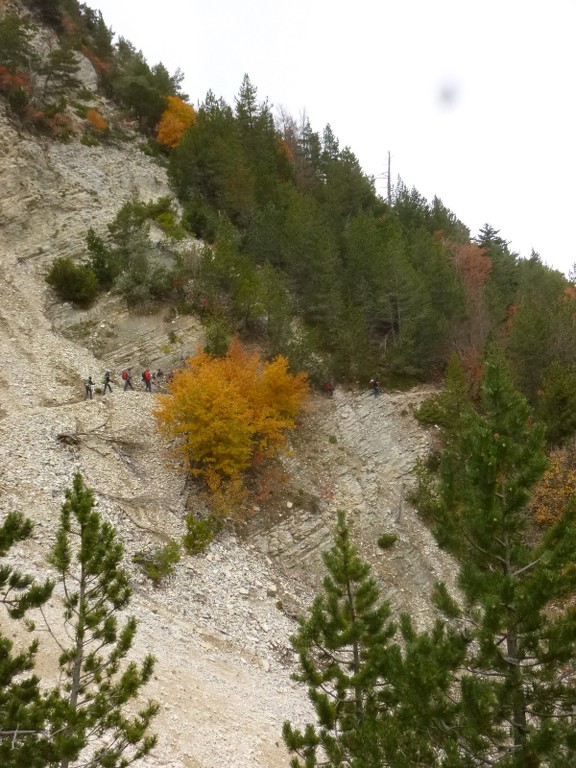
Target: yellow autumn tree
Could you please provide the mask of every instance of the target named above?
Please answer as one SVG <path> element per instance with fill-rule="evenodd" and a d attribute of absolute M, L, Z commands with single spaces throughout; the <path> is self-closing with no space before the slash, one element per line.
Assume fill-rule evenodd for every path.
<path fill-rule="evenodd" d="M 565 447 L 555 450 L 550 454 L 548 468 L 535 488 L 532 497 L 530 507 L 535 520 L 540 525 L 546 528 L 557 522 L 564 512 L 566 505 L 576 497 L 576 445 L 573 443 Z"/>
<path fill-rule="evenodd" d="M 286 359 L 280 356 L 270 362 L 263 362 L 257 353 L 248 351 L 235 339 L 226 357 L 218 358 L 201 351 L 174 375 L 167 394 L 159 396 L 155 416 L 160 429 L 171 442 L 182 465 L 187 472 L 203 479 L 214 494 L 220 494 L 227 488 L 237 491 L 242 487 L 242 476 L 258 456 L 275 456 L 285 443 L 286 432 L 294 427 L 296 417 L 305 402 L 308 386 L 305 373 L 290 374 Z"/>
<path fill-rule="evenodd" d="M 86 113 L 86 118 L 90 123 L 95 130 L 100 132 L 108 130 L 108 123 L 107 121 L 98 110 L 94 108 L 89 108 Z"/>
<path fill-rule="evenodd" d="M 163 113 L 159 122 L 157 132 L 157 138 L 158 142 L 170 147 L 175 147 L 179 142 L 184 132 L 196 119 L 196 113 L 192 106 L 183 101 L 182 99 L 176 96 L 167 96 L 167 108 Z"/>

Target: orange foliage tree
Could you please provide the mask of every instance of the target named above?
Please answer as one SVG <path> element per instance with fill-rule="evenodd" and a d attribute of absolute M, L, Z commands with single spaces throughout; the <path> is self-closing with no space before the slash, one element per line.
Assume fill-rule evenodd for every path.
<path fill-rule="evenodd" d="M 549 455 L 549 465 L 535 489 L 532 496 L 530 507 L 535 520 L 540 526 L 549 527 L 558 521 L 564 512 L 567 503 L 576 496 L 576 447 L 574 444 L 554 451 Z"/>
<path fill-rule="evenodd" d="M 162 116 L 158 125 L 157 134 L 157 139 L 160 143 L 170 147 L 175 147 L 179 142 L 185 130 L 195 121 L 196 117 L 195 111 L 192 107 L 177 96 L 170 95 L 166 97 L 168 105 Z"/>
<path fill-rule="evenodd" d="M 86 118 L 90 123 L 95 130 L 100 131 L 104 131 L 108 129 L 108 123 L 107 121 L 98 110 L 94 108 L 89 108 L 86 113 Z"/>
<path fill-rule="evenodd" d="M 269 362 L 262 362 L 258 354 L 247 352 L 236 339 L 226 356 L 220 359 L 201 351 L 173 376 L 168 394 L 159 396 L 155 417 L 162 432 L 175 443 L 175 449 L 186 471 L 205 480 L 210 490 L 215 494 L 227 489 L 237 492 L 242 486 L 242 474 L 261 456 L 275 456 L 285 443 L 286 431 L 294 427 L 296 417 L 304 403 L 308 387 L 306 374 L 289 374 L 287 360 L 280 356 Z"/>
<path fill-rule="evenodd" d="M 30 91 L 30 86 L 29 77 L 25 74 L 21 72 L 11 72 L 7 66 L 0 66 L 0 93 L 8 93 L 12 91 L 19 90 L 26 92 Z"/>

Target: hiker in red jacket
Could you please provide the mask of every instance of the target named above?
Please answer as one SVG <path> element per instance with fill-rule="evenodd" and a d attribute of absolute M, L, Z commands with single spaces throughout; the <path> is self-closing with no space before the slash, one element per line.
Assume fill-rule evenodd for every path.
<path fill-rule="evenodd" d="M 148 368 L 143 372 L 142 376 L 145 386 L 145 390 L 148 392 L 152 392 L 151 381 L 151 374 L 149 369 Z"/>
<path fill-rule="evenodd" d="M 124 392 L 129 388 L 129 389 L 133 390 L 131 370 L 130 367 L 122 372 L 122 378 L 124 381 Z"/>

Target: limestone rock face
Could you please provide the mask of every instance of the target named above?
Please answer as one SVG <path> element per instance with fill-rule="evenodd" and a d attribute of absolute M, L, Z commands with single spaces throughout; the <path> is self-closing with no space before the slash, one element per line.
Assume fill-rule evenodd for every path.
<path fill-rule="evenodd" d="M 9 120 L 2 106 L 0 113 L 0 184 L 3 191 L 0 201 L 0 248 L 8 258 L 33 261 L 35 270 L 43 269 L 57 256 L 78 257 L 84 253 L 86 232 L 90 226 L 99 234 L 106 235 L 106 225 L 111 222 L 122 205 L 133 198 L 147 201 L 171 194 L 164 170 L 151 162 L 134 143 L 89 147 L 74 139 L 66 143 L 19 133 Z"/>
<path fill-rule="evenodd" d="M 79 63 L 79 68 L 76 75 L 82 84 L 83 87 L 96 94 L 98 89 L 98 76 L 92 64 L 87 57 L 81 54 L 77 54 L 77 58 Z"/>

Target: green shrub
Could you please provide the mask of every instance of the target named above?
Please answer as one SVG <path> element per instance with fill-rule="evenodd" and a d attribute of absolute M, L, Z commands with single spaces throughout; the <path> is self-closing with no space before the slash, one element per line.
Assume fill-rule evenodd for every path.
<path fill-rule="evenodd" d="M 205 340 L 204 351 L 215 357 L 224 357 L 227 353 L 230 346 L 232 335 L 232 331 L 226 319 L 220 316 L 211 316 L 204 325 L 205 335 Z"/>
<path fill-rule="evenodd" d="M 93 101 L 94 97 L 94 93 L 91 90 L 84 86 L 82 86 L 77 90 L 76 94 L 79 100 Z"/>
<path fill-rule="evenodd" d="M 181 553 L 180 544 L 175 540 L 172 539 L 164 545 L 150 550 L 140 551 L 135 554 L 132 561 L 141 566 L 142 570 L 152 581 L 155 586 L 159 586 L 163 579 L 173 574 L 176 566 L 181 558 Z"/>
<path fill-rule="evenodd" d="M 142 142 L 138 144 L 138 148 L 146 155 L 150 157 L 154 157 L 154 153 L 152 149 L 147 142 Z"/>
<path fill-rule="evenodd" d="M 152 219 L 156 219 L 163 214 L 168 213 L 173 213 L 172 205 L 174 201 L 170 195 L 166 195 L 159 198 L 152 200 L 147 203 L 142 203 L 143 209 L 146 213 L 147 217 Z"/>
<path fill-rule="evenodd" d="M 85 146 L 92 147 L 100 145 L 100 141 L 95 137 L 89 134 L 83 134 L 80 138 L 80 143 Z"/>
<path fill-rule="evenodd" d="M 189 555 L 198 554 L 205 550 L 213 540 L 215 536 L 221 531 L 223 524 L 222 520 L 212 515 L 204 518 L 195 518 L 192 512 L 186 518 L 187 533 L 183 537 L 182 544 Z"/>
<path fill-rule="evenodd" d="M 118 258 L 111 249 L 106 246 L 102 238 L 97 235 L 91 227 L 87 232 L 86 242 L 87 248 L 90 254 L 89 266 L 96 275 L 100 289 L 106 291 L 111 289 L 120 271 L 120 266 Z"/>
<path fill-rule="evenodd" d="M 397 540 L 397 536 L 392 534 L 383 534 L 378 537 L 377 542 L 378 548 L 385 550 L 391 547 L 395 544 Z"/>
<path fill-rule="evenodd" d="M 439 399 L 438 395 L 432 395 L 422 402 L 422 404 L 415 410 L 414 415 L 419 422 L 426 425 L 435 425 L 444 422 L 444 412 L 445 410 Z"/>
<path fill-rule="evenodd" d="M 218 213 L 209 204 L 199 197 L 194 197 L 185 207 L 182 219 L 182 225 L 196 237 L 210 243 L 214 243 L 216 239 L 218 228 Z"/>
<path fill-rule="evenodd" d="M 159 214 L 155 217 L 155 221 L 165 234 L 175 240 L 182 240 L 186 235 L 186 231 L 178 223 L 175 214 L 171 211 L 166 211 Z"/>
<path fill-rule="evenodd" d="M 26 92 L 23 88 L 16 88 L 8 92 L 8 101 L 11 108 L 15 113 L 20 114 L 24 113 L 29 103 L 29 98 Z"/>
<path fill-rule="evenodd" d="M 170 271 L 160 265 L 153 265 L 151 269 L 148 283 L 151 296 L 155 299 L 164 299 L 168 297 L 172 290 L 172 277 Z"/>
<path fill-rule="evenodd" d="M 407 501 L 413 506 L 426 522 L 431 520 L 436 509 L 438 501 L 437 492 L 437 482 L 435 474 L 428 466 L 426 461 L 419 458 L 416 463 L 412 471 L 415 479 L 414 485 L 408 489 L 406 496 Z"/>
<path fill-rule="evenodd" d="M 55 117 L 64 113 L 67 107 L 67 101 L 64 96 L 60 96 L 58 100 L 44 105 L 43 111 L 45 119 L 51 119 Z"/>
<path fill-rule="evenodd" d="M 172 289 L 172 279 L 169 271 L 162 266 L 153 263 L 146 252 L 141 251 L 133 254 L 127 266 L 119 277 L 117 283 L 118 290 L 127 300 L 130 307 L 141 309 L 157 301 L 168 297 Z"/>
<path fill-rule="evenodd" d="M 79 118 L 85 119 L 88 109 L 86 105 L 82 103 L 74 102 L 72 105 L 75 113 Z"/>
<path fill-rule="evenodd" d="M 53 287 L 60 298 L 65 301 L 69 301 L 84 307 L 92 304 L 98 293 L 98 280 L 93 270 L 87 264 L 76 264 L 68 257 L 60 257 L 55 259 L 46 277 L 46 282 Z"/>
<path fill-rule="evenodd" d="M 163 145 L 160 144 L 155 140 L 151 138 L 146 142 L 142 142 L 138 144 L 139 149 L 148 156 L 157 160 L 165 159 L 166 149 Z"/>
<path fill-rule="evenodd" d="M 175 225 L 175 219 L 174 215 L 172 211 L 166 211 L 159 214 L 154 218 L 156 222 L 161 229 L 166 232 L 170 231 Z"/>

